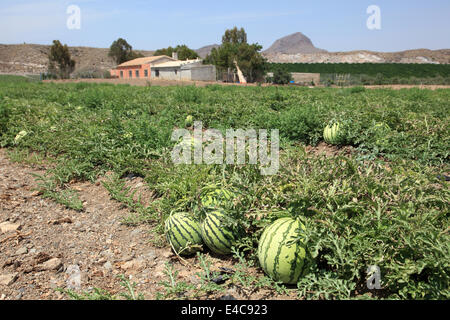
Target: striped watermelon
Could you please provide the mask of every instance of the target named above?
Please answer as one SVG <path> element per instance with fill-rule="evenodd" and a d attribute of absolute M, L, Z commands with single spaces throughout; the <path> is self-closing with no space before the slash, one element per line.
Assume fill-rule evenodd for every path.
<path fill-rule="evenodd" d="M 231 248 L 235 240 L 235 238 L 231 229 L 227 224 L 230 218 L 226 216 L 224 212 L 219 210 L 215 210 L 208 213 L 205 219 L 202 224 L 202 234 L 205 244 L 214 252 L 218 254 L 231 254 Z"/>
<path fill-rule="evenodd" d="M 216 189 L 212 191 L 207 193 L 206 195 L 202 197 L 202 205 L 205 207 L 222 207 L 224 203 L 231 202 L 234 198 L 234 194 L 228 190 L 224 189 Z"/>
<path fill-rule="evenodd" d="M 192 127 L 193 123 L 193 117 L 190 115 L 189 114 L 185 120 L 185 126 L 188 127 Z"/>
<path fill-rule="evenodd" d="M 187 213 L 174 213 L 165 222 L 165 233 L 167 239 L 177 254 L 186 255 L 192 254 L 200 250 L 203 242 L 201 234 L 201 228 L 200 223 L 193 218 Z"/>
<path fill-rule="evenodd" d="M 340 125 L 339 123 L 335 123 L 331 126 L 329 125 L 325 127 L 323 134 L 323 135 L 325 142 L 329 143 L 330 144 L 337 144 L 339 143 L 340 133 Z"/>
<path fill-rule="evenodd" d="M 286 284 L 296 284 L 301 276 L 307 271 L 307 262 L 305 246 L 299 241 L 294 242 L 292 241 L 300 235 L 300 228 L 305 229 L 304 225 L 295 219 L 289 218 L 281 218 L 276 221 L 265 229 L 260 240 L 258 250 L 258 256 L 260 264 L 264 271 L 276 281 L 280 281 Z"/>

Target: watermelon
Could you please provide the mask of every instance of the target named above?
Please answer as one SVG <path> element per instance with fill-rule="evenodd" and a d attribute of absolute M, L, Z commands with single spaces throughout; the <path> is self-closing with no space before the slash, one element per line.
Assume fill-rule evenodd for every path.
<path fill-rule="evenodd" d="M 258 251 L 258 258 L 261 266 L 267 275 L 276 281 L 280 281 L 286 284 L 296 284 L 301 276 L 305 274 L 308 268 L 307 253 L 305 248 L 301 240 L 293 241 L 300 236 L 300 230 L 306 228 L 298 220 L 290 218 L 281 218 L 276 221 L 265 229 L 259 242 Z"/>
<path fill-rule="evenodd" d="M 323 134 L 323 135 L 325 142 L 329 143 L 330 144 L 338 144 L 341 132 L 340 131 L 340 125 L 339 123 L 335 123 L 331 126 L 329 125 L 325 127 Z"/>
<path fill-rule="evenodd" d="M 231 229 L 227 224 L 229 221 L 229 219 L 223 211 L 219 210 L 215 210 L 208 213 L 205 219 L 202 224 L 202 235 L 205 243 L 214 253 L 221 254 L 230 254 L 232 245 L 234 244 L 235 238 Z"/>
<path fill-rule="evenodd" d="M 189 114 L 185 120 L 185 126 L 188 127 L 192 127 L 193 123 L 193 117 L 190 115 Z"/>
<path fill-rule="evenodd" d="M 206 195 L 202 197 L 202 205 L 205 207 L 211 207 L 215 208 L 222 207 L 225 203 L 230 202 L 234 199 L 234 194 L 228 190 L 224 189 L 216 189 L 212 191 L 205 194 Z"/>
<path fill-rule="evenodd" d="M 172 214 L 165 222 L 165 232 L 167 240 L 172 246 L 176 253 L 182 255 L 188 255 L 200 250 L 203 242 L 201 232 L 201 226 L 199 222 L 193 218 L 186 212 Z"/>
<path fill-rule="evenodd" d="M 28 135 L 28 132 L 26 131 L 20 131 L 16 136 L 14 140 L 15 145 L 16 144 L 26 136 Z"/>

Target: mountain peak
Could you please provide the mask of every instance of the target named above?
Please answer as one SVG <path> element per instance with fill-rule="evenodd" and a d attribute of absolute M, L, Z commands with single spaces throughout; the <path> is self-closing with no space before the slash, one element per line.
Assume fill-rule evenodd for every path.
<path fill-rule="evenodd" d="M 274 54 L 278 53 L 282 54 L 315 53 L 326 52 L 326 50 L 319 49 L 315 47 L 310 39 L 301 32 L 297 32 L 279 39 L 275 41 L 271 47 L 267 49 L 264 53 L 269 54 Z"/>
<path fill-rule="evenodd" d="M 195 49 L 196 53 L 203 59 L 207 57 L 206 56 L 210 54 L 213 48 L 217 48 L 221 45 L 215 44 L 211 45 L 208 45 L 203 47 L 196 50 Z"/>

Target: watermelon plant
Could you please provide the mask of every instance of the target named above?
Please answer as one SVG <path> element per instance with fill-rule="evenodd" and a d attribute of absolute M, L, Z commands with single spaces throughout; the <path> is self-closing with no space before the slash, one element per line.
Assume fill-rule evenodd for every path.
<path fill-rule="evenodd" d="M 202 206 L 206 208 L 218 208 L 226 206 L 226 204 L 232 202 L 234 198 L 234 194 L 230 191 L 226 189 L 220 188 L 216 188 L 211 191 L 207 190 L 211 188 L 206 188 L 206 191 L 204 195 L 201 200 Z"/>
<path fill-rule="evenodd" d="M 282 217 L 300 217 L 305 227 L 305 236 L 297 238 L 314 260 L 309 272 L 298 278 L 298 298 L 318 299 L 386 298 L 395 299 L 450 299 L 448 263 L 450 238 L 448 213 L 450 209 L 448 181 L 441 178 L 449 175 L 450 137 L 448 129 L 450 121 L 450 90 L 391 89 L 361 90 L 324 88 L 209 86 L 204 88 L 186 87 L 139 87 L 99 84 L 55 84 L 0 81 L 0 146 L 7 148 L 12 159 L 27 162 L 37 155 L 40 167 L 49 168 L 39 182 L 42 194 L 69 208 L 83 210 L 83 203 L 71 187 L 71 181 L 96 181 L 107 172 L 114 172 L 112 181 L 103 184 L 113 199 L 125 205 L 131 213 L 123 220 L 131 227 L 144 222 L 152 225 L 152 240 L 159 246 L 169 246 L 164 230 L 170 212 L 187 212 L 201 223 L 201 235 L 214 245 L 225 239 L 225 245 L 216 250 L 229 252 L 230 246 L 239 251 L 239 258 L 254 266 L 259 263 L 258 250 L 262 234 L 267 226 Z M 223 134 L 228 128 L 280 129 L 280 171 L 272 176 L 262 176 L 255 166 L 229 165 L 174 165 L 170 155 L 174 143 L 170 139 L 174 129 L 183 125 L 187 115 L 194 115 L 207 128 L 219 129 Z M 324 124 L 339 121 L 339 131 L 344 131 L 342 143 L 352 147 L 332 154 L 322 154 L 314 148 L 323 140 Z M 243 268 L 236 276 L 243 285 L 266 289 L 276 294 L 278 290 L 273 279 L 252 281 Z M 140 176 L 152 195 L 150 201 L 138 201 L 136 191 L 128 186 L 129 176 Z M 368 290 L 366 269 L 372 265 L 380 266 L 382 290 Z M 16 144 L 13 140 L 22 129 L 29 133 Z M 208 212 L 226 212 L 222 219 Z M 234 233 L 235 226 L 242 226 L 246 232 Z M 201 263 L 196 257 L 188 262 Z"/>

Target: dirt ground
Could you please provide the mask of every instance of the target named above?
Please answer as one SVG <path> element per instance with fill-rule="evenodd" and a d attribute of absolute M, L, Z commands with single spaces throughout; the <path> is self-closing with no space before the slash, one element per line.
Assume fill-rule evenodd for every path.
<path fill-rule="evenodd" d="M 384 88 L 397 90 L 404 89 L 409 89 L 413 88 L 426 89 L 434 90 L 439 89 L 446 89 L 450 88 L 450 85 L 407 85 L 398 84 L 394 85 L 377 85 L 365 86 L 365 88 L 370 89 L 384 89 Z"/>
<path fill-rule="evenodd" d="M 96 288 L 104 289 L 114 294 L 125 291 L 120 285 L 119 275 L 125 275 L 130 281 L 137 283 L 136 292 L 143 294 L 146 299 L 155 299 L 157 292 L 163 292 L 160 282 L 168 279 L 164 272 L 166 263 L 170 262 L 179 273 L 178 279 L 199 286 L 199 277 L 195 274 L 202 271 L 195 257 L 186 260 L 187 264 L 181 262 L 168 246 L 159 249 L 151 240 L 154 236 L 151 225 L 146 224 L 130 227 L 121 222 L 132 213 L 111 198 L 99 179 L 96 183 L 76 183 L 70 187 L 78 191 L 85 209 L 81 212 L 68 209 L 49 199 L 43 199 L 35 189 L 37 185 L 33 174 L 43 174 L 46 168 L 29 166 L 10 162 L 6 149 L 0 149 L 0 300 L 37 299 L 69 299 L 67 295 L 55 290 L 59 288 L 72 289 L 78 292 L 89 292 Z M 267 289 L 254 292 L 249 288 L 244 288 L 226 283 L 224 292 L 202 297 L 202 299 L 216 299 L 229 295 L 237 299 L 292 299 L 296 296 L 277 296 Z M 231 258 L 214 256 L 206 253 L 214 271 L 220 271 L 219 267 L 233 268 L 237 262 Z M 127 182 L 135 188 L 143 188 L 143 183 L 136 177 Z M 258 269 L 250 269 L 249 274 L 262 274 Z"/>
<path fill-rule="evenodd" d="M 254 83 L 245 84 L 227 83 L 208 81 L 178 81 L 174 80 L 152 79 L 151 80 L 147 79 L 78 79 L 74 80 L 45 80 L 42 82 L 67 83 L 80 83 L 78 82 L 94 83 L 127 84 L 134 86 L 178 86 L 186 86 L 193 85 L 199 87 L 204 87 L 208 85 L 217 84 L 227 86 L 233 85 L 240 86 L 258 86 Z M 450 85 L 372 85 L 364 87 L 368 89 L 381 89 L 388 88 L 396 90 L 415 88 L 435 90 L 438 89 L 446 89 L 450 88 Z M 262 86 L 275 86 L 270 84 L 262 84 Z M 319 88 L 324 86 L 315 86 Z M 315 88 L 314 86 L 309 88 Z"/>
<path fill-rule="evenodd" d="M 134 86 L 178 86 L 185 86 L 194 85 L 200 87 L 202 87 L 213 84 L 232 85 L 234 84 L 229 84 L 221 83 L 210 81 L 180 81 L 174 80 L 152 79 L 91 79 L 72 79 L 68 80 L 45 80 L 42 82 L 67 83 L 77 83 L 81 82 L 92 83 L 98 83 L 121 84 L 128 84 Z M 252 84 L 246 84 L 249 85 L 254 85 Z"/>

